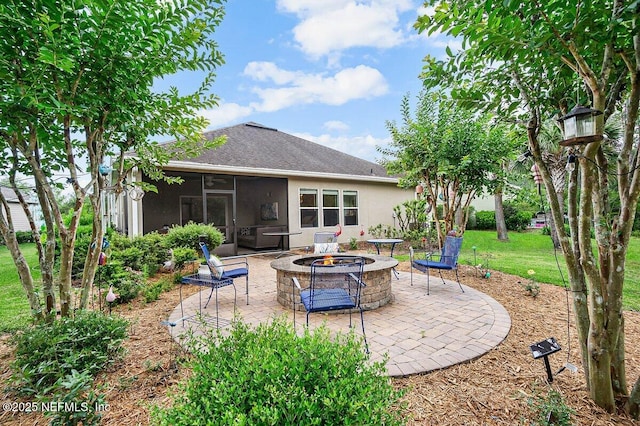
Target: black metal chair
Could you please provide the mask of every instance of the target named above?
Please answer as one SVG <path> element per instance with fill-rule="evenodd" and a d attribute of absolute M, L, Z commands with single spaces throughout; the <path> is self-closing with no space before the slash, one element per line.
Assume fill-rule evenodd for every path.
<path fill-rule="evenodd" d="M 309 317 L 311 313 L 335 311 L 347 311 L 349 315 L 349 327 L 352 328 L 352 311 L 359 311 L 366 352 L 369 352 L 365 333 L 363 309 L 361 305 L 361 296 L 362 290 L 366 285 L 362 280 L 365 259 L 361 257 L 335 257 L 328 259 L 319 259 L 312 262 L 311 270 L 309 287 L 303 288 L 297 278 L 293 276 L 294 293 L 297 287 L 299 292 L 300 302 L 306 310 L 306 324 L 309 325 Z M 294 321 L 295 325 L 296 298 L 295 293 L 293 297 Z"/>
<path fill-rule="evenodd" d="M 437 269 L 443 283 L 446 284 L 442 275 L 442 270 L 455 270 L 456 280 L 463 294 L 464 290 L 461 285 L 458 274 L 458 258 L 461 248 L 463 238 L 459 237 L 447 236 L 445 239 L 445 243 L 440 254 L 435 254 L 428 252 L 418 252 L 412 247 L 409 248 L 410 253 L 411 273 L 411 285 L 413 285 L 413 269 L 416 269 L 426 274 L 427 278 L 427 295 L 430 291 L 430 269 Z"/>

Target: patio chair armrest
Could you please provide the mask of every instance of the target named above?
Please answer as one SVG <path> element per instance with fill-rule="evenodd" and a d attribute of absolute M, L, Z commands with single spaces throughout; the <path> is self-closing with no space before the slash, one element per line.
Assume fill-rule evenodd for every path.
<path fill-rule="evenodd" d="M 248 265 L 248 258 L 244 256 L 239 256 L 237 257 L 225 258 L 222 262 L 223 267 L 237 266 L 240 265 L 249 270 Z"/>
<path fill-rule="evenodd" d="M 365 286 L 366 288 L 366 283 L 365 283 L 355 275 L 353 273 L 349 273 L 350 278 L 354 280 L 358 285 L 364 288 Z"/>
<path fill-rule="evenodd" d="M 297 278 L 296 277 L 292 277 L 292 281 L 294 285 L 294 286 L 298 288 L 298 290 L 302 290 L 301 286 Z"/>

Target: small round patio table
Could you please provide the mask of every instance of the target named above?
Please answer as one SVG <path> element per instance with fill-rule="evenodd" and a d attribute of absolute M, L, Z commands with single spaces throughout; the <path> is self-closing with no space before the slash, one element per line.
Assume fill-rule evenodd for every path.
<path fill-rule="evenodd" d="M 397 243 L 401 243 L 405 240 L 399 239 L 368 239 L 367 242 L 374 245 L 377 251 L 377 254 L 380 255 L 380 249 L 382 245 L 390 245 L 390 257 L 393 257 L 393 252 L 395 247 Z M 399 275 L 395 267 L 391 269 L 398 280 L 399 279 Z"/>

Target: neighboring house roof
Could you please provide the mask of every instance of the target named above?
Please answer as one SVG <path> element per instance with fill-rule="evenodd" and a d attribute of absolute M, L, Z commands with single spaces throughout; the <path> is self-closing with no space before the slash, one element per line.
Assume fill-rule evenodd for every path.
<path fill-rule="evenodd" d="M 0 189 L 4 198 L 10 203 L 19 203 L 19 201 L 17 195 L 13 189 L 4 186 L 0 186 Z M 36 203 L 33 199 L 30 194 L 25 194 L 23 190 L 23 194 L 28 204 L 36 204 Z"/>
<path fill-rule="evenodd" d="M 168 168 L 194 168 L 202 170 L 211 169 L 238 173 L 243 171 L 248 174 L 265 174 L 289 176 L 306 176 L 343 177 L 348 176 L 352 179 L 397 182 L 396 178 L 389 176 L 383 166 L 344 153 L 324 146 L 253 122 L 250 122 L 207 132 L 203 135 L 210 140 L 225 135 L 227 139 L 226 143 L 214 149 L 206 151 L 198 157 L 184 161 L 171 161 Z"/>

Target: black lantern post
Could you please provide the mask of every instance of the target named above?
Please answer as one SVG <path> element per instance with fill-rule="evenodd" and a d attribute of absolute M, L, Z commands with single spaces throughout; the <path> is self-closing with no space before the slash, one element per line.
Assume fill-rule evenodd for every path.
<path fill-rule="evenodd" d="M 596 117 L 602 114 L 601 111 L 578 105 L 566 115 L 557 120 L 563 124 L 563 140 L 559 145 L 566 146 L 585 144 L 602 140 L 604 137 L 596 132 Z"/>

